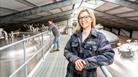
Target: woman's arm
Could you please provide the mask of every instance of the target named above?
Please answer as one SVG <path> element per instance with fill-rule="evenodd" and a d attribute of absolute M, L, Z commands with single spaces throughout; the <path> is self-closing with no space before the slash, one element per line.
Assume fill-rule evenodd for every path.
<path fill-rule="evenodd" d="M 68 41 L 64 49 L 64 55 L 69 62 L 75 63 L 76 60 L 80 58 L 72 52 L 71 43 L 73 39 L 72 40 L 72 36 Z"/>
<path fill-rule="evenodd" d="M 111 46 L 103 34 L 100 34 L 99 38 L 98 39 L 98 43 L 97 41 L 98 45 L 98 48 L 96 52 L 96 56 L 86 58 L 85 60 L 86 64 L 86 69 L 95 68 L 99 66 L 106 65 L 108 65 L 112 63 L 113 61 L 114 53 L 115 55 L 114 51 L 113 51 Z"/>

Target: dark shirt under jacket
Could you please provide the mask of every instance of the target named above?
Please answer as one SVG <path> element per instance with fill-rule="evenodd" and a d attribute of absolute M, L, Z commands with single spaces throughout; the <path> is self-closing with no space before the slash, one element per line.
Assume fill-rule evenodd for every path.
<path fill-rule="evenodd" d="M 71 37 L 67 43 L 64 50 L 64 55 L 69 62 L 67 68 L 67 72 L 66 77 L 97 77 L 96 69 L 98 66 L 107 65 L 111 64 L 113 61 L 114 54 L 115 54 L 106 38 L 105 37 L 102 33 L 98 32 L 94 29 L 92 29 L 89 35 L 84 41 L 85 42 L 80 41 L 82 40 L 82 32 L 75 32 Z M 85 69 L 83 71 L 79 72 L 76 70 L 75 70 L 74 66 L 74 62 L 78 59 L 80 59 L 78 58 L 84 59 L 86 63 Z"/>

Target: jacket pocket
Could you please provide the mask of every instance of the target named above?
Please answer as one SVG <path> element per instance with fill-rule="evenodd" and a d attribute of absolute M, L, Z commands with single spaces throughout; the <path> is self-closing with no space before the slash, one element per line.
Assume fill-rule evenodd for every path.
<path fill-rule="evenodd" d="M 92 44 L 87 44 L 83 47 L 86 49 L 92 51 L 96 51 L 97 49 L 97 44 L 90 43 Z"/>
<path fill-rule="evenodd" d="M 78 42 L 72 42 L 71 45 L 71 47 L 75 48 L 79 46 Z"/>

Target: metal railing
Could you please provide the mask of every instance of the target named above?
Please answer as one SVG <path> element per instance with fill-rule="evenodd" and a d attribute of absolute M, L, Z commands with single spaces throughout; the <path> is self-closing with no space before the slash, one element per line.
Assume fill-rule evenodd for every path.
<path fill-rule="evenodd" d="M 43 32 L 38 34 L 37 34 L 33 36 L 27 38 L 23 38 L 22 40 L 9 44 L 2 47 L 0 47 L 0 51 L 5 49 L 16 45 L 20 43 L 23 43 L 23 49 L 24 59 L 24 63 L 20 66 L 18 66 L 20 67 L 16 69 L 9 77 L 15 77 L 16 75 L 20 70 L 25 68 L 25 77 L 27 77 L 28 74 L 27 65 L 39 52 L 42 52 L 42 56 L 44 55 L 44 50 L 47 45 L 47 44 L 42 43 L 44 42 L 44 34 L 47 34 L 47 32 Z M 26 57 L 26 50 L 27 52 L 26 47 L 26 41 L 28 41 L 28 40 L 36 38 L 37 37 L 41 37 L 41 44 L 42 44 L 41 48 L 36 51 L 28 60 Z M 51 42 L 52 38 L 51 40 L 52 37 L 51 32 L 49 36 L 51 38 L 49 39 Z M 44 57 L 42 57 L 42 58 L 43 58 Z"/>
<path fill-rule="evenodd" d="M 24 63 L 12 73 L 9 77 L 14 77 L 19 71 L 25 67 L 25 77 L 27 77 L 28 74 L 27 65 L 38 53 L 42 51 L 42 55 L 43 57 L 41 58 L 44 58 L 44 53 L 45 55 L 44 50 L 46 46 L 46 44 L 45 46 L 43 42 L 44 40 L 44 34 L 46 34 L 46 32 L 41 32 L 43 33 L 37 34 L 28 38 L 24 38 L 23 40 L 18 41 L 14 43 L 12 43 L 8 45 L 4 46 L 0 48 L 0 51 L 12 46 L 16 45 L 20 43 L 23 43 L 24 57 Z M 25 44 L 26 46 L 26 41 L 32 39 L 36 37 L 38 37 L 38 36 L 42 37 L 41 42 L 42 40 L 42 47 L 34 54 L 27 60 L 26 57 L 26 48 Z M 107 66 L 101 66 L 100 68 L 102 71 L 105 77 L 113 77 L 106 67 Z M 50 35 L 50 41 L 51 39 L 51 33 Z M 47 52 L 46 54 L 48 54 Z"/>
<path fill-rule="evenodd" d="M 113 77 L 111 73 L 108 71 L 107 66 L 100 66 L 100 68 L 102 71 L 105 77 Z"/>

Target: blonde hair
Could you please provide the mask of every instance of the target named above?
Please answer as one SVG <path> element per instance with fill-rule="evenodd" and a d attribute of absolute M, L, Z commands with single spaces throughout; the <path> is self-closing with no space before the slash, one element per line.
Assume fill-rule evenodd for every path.
<path fill-rule="evenodd" d="M 94 13 L 92 9 L 87 9 L 89 8 L 85 9 L 82 9 L 79 13 L 77 19 L 77 25 L 75 29 L 76 32 L 80 32 L 82 30 L 82 26 L 81 28 L 79 21 L 79 17 L 82 12 L 86 12 L 92 17 L 93 21 L 91 24 L 92 29 L 96 24 L 96 19 Z"/>

